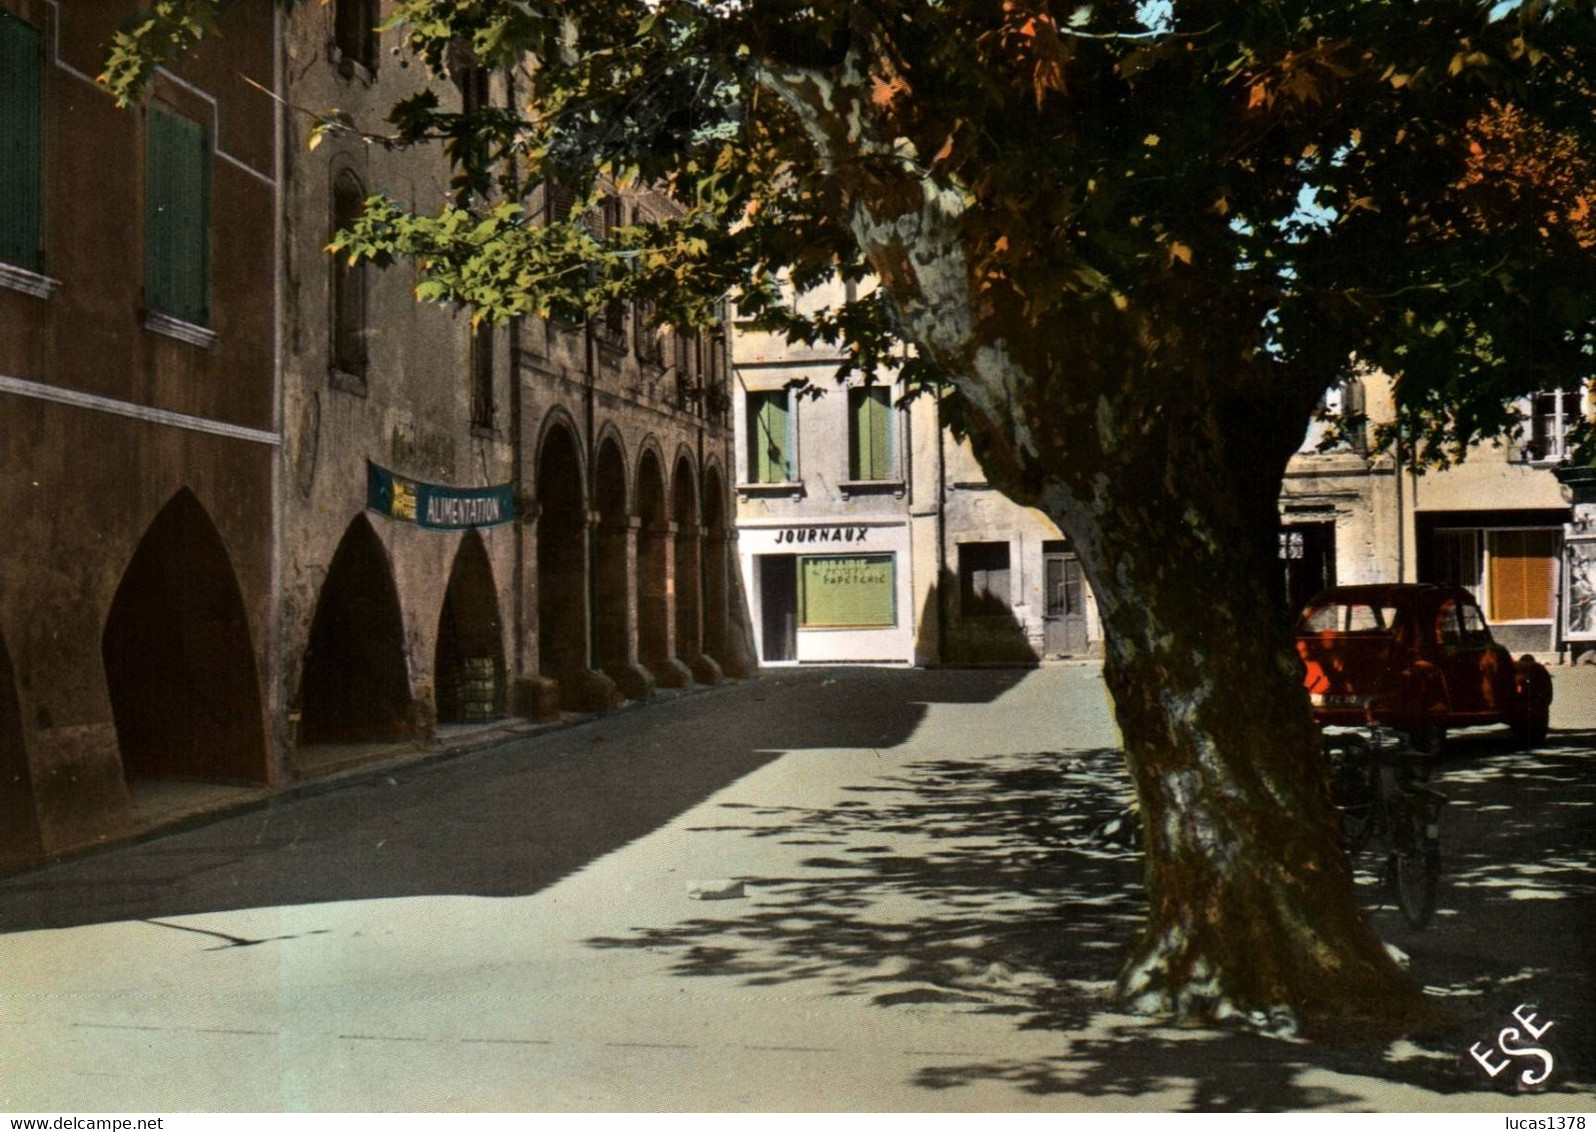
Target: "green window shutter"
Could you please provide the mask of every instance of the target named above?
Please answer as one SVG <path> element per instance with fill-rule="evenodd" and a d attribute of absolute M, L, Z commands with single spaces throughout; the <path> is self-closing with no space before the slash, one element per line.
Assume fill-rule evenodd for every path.
<path fill-rule="evenodd" d="M 145 254 L 146 303 L 150 309 L 199 325 L 209 325 L 210 239 L 210 150 L 203 126 L 153 105 L 148 115 Z"/>
<path fill-rule="evenodd" d="M 801 560 L 800 583 L 800 622 L 806 628 L 829 627 L 870 628 L 890 627 L 895 624 L 893 559 L 891 555 L 808 557 Z"/>
<path fill-rule="evenodd" d="M 787 392 L 783 391 L 749 393 L 749 472 L 752 483 L 781 483 L 790 481 L 790 419 Z"/>
<path fill-rule="evenodd" d="M 852 417 L 850 424 L 850 478 L 857 480 L 884 480 L 892 478 L 890 391 L 882 386 L 850 390 Z"/>
<path fill-rule="evenodd" d="M 43 269 L 41 246 L 42 37 L 39 29 L 6 12 L 0 11 L 0 260 L 35 272 Z"/>

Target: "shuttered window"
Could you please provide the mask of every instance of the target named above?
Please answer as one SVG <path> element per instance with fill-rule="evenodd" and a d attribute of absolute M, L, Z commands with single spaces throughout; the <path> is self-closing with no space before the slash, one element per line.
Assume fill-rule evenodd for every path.
<path fill-rule="evenodd" d="M 852 388 L 849 392 L 850 426 L 850 478 L 854 480 L 885 480 L 893 478 L 891 454 L 892 431 L 890 391 L 883 387 Z"/>
<path fill-rule="evenodd" d="M 145 257 L 145 302 L 150 309 L 201 326 L 209 324 L 210 228 L 210 145 L 203 126 L 153 104 L 147 118 Z"/>
<path fill-rule="evenodd" d="M 748 395 L 749 466 L 748 472 L 750 483 L 786 483 L 792 480 L 790 417 L 788 395 L 785 390 L 765 392 L 755 392 Z"/>
<path fill-rule="evenodd" d="M 878 628 L 894 626 L 894 572 L 892 555 L 813 557 L 802 559 L 800 573 L 800 624 L 806 628 Z"/>
<path fill-rule="evenodd" d="M 0 11 L 0 260 L 33 271 L 43 271 L 41 240 L 42 37 L 39 29 L 9 13 Z"/>
<path fill-rule="evenodd" d="M 1550 620 L 1554 617 L 1554 589 L 1556 557 L 1558 553 L 1559 533 L 1553 530 L 1501 530 L 1488 532 L 1490 609 L 1493 621 Z"/>

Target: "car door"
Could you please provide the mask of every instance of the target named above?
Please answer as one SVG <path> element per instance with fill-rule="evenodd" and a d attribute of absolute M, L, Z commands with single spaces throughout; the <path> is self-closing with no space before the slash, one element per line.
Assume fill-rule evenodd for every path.
<path fill-rule="evenodd" d="M 1502 682 L 1512 680 L 1511 665 L 1504 673 L 1500 650 L 1495 647 L 1483 616 L 1476 603 L 1466 595 L 1445 598 L 1439 607 L 1436 618 L 1437 662 L 1442 671 L 1446 685 L 1450 717 L 1456 721 L 1496 719 L 1504 702 Z"/>

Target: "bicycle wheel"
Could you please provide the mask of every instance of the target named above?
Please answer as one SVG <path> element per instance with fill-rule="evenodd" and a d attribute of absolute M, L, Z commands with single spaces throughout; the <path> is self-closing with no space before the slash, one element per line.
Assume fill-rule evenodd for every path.
<path fill-rule="evenodd" d="M 1436 910 L 1440 872 L 1440 855 L 1437 847 L 1432 844 L 1395 853 L 1393 865 L 1393 884 L 1398 905 L 1410 926 L 1416 930 L 1421 930 L 1427 926 Z"/>
<path fill-rule="evenodd" d="M 1347 853 L 1354 854 L 1367 845 L 1373 834 L 1377 823 L 1378 793 L 1375 768 L 1366 764 L 1349 764 L 1341 767 L 1336 776 L 1336 795 L 1341 814 L 1343 836 Z"/>

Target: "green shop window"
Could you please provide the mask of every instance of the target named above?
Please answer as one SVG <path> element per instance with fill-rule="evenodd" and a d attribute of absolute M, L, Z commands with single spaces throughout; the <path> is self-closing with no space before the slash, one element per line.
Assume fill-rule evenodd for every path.
<path fill-rule="evenodd" d="M 850 432 L 850 478 L 859 481 L 886 480 L 894 478 L 892 455 L 892 413 L 889 388 L 872 386 L 850 389 L 849 394 Z"/>
<path fill-rule="evenodd" d="M 896 625 L 894 558 L 888 555 L 804 557 L 800 560 L 799 583 L 799 607 L 800 625 L 805 628 L 886 628 Z"/>
<path fill-rule="evenodd" d="M 145 261 L 145 295 L 147 308 L 196 325 L 209 326 L 210 238 L 210 142 L 202 125 L 153 104 L 147 118 Z"/>
<path fill-rule="evenodd" d="M 749 453 L 748 476 L 751 483 L 787 483 L 793 480 L 791 429 L 789 396 L 786 390 L 748 393 L 747 416 L 749 435 Z"/>
<path fill-rule="evenodd" d="M 34 272 L 43 271 L 41 231 L 42 171 L 42 35 L 38 28 L 5 11 L 0 11 L 0 260 Z"/>

